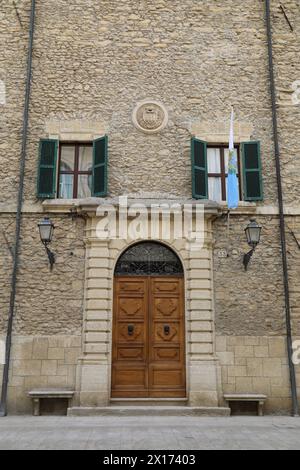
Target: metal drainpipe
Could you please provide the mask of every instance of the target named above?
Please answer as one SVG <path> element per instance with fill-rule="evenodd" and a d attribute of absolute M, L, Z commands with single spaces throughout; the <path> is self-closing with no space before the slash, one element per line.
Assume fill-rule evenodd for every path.
<path fill-rule="evenodd" d="M 278 131 L 278 123 L 276 103 L 276 90 L 274 74 L 273 53 L 272 28 L 270 6 L 270 0 L 265 0 L 267 33 L 268 43 L 269 70 L 270 78 L 270 84 L 272 107 L 273 132 L 275 151 L 275 156 L 278 196 L 280 223 L 281 248 L 283 269 L 286 319 L 287 341 L 287 347 L 292 397 L 292 410 L 293 416 L 299 416 L 299 411 L 297 393 L 297 389 L 295 367 L 292 359 L 293 355 L 293 346 L 291 321 L 290 300 L 288 269 L 286 244 L 285 229 L 285 222 L 281 173 L 280 155 L 280 151 Z"/>
<path fill-rule="evenodd" d="M 10 357 L 11 353 L 12 333 L 15 306 L 17 277 L 19 260 L 20 242 L 20 235 L 22 216 L 24 182 L 28 131 L 29 107 L 30 100 L 32 69 L 32 56 L 34 32 L 35 20 L 35 0 L 31 0 L 31 5 L 29 39 L 27 63 L 27 70 L 25 96 L 23 118 L 22 141 L 21 158 L 20 162 L 19 181 L 19 187 L 17 205 L 16 221 L 15 242 L 13 257 L 13 266 L 11 280 L 11 287 L 9 309 L 6 338 L 5 365 L 4 364 L 2 387 L 0 407 L 0 417 L 3 417 L 7 415 L 7 395 L 9 376 Z"/>

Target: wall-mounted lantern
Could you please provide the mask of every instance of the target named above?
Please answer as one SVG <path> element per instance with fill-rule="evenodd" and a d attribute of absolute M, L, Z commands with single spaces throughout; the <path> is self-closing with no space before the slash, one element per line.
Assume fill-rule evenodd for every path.
<path fill-rule="evenodd" d="M 54 254 L 48 247 L 52 240 L 54 229 L 55 228 L 53 222 L 47 217 L 45 217 L 38 225 L 41 241 L 43 244 L 46 250 L 48 257 L 50 265 L 50 270 L 52 271 L 54 263 L 55 263 L 55 256 Z"/>
<path fill-rule="evenodd" d="M 260 241 L 262 226 L 258 225 L 255 219 L 251 219 L 250 223 L 248 225 L 245 230 L 247 240 L 248 244 L 252 249 L 248 253 L 244 255 L 243 263 L 246 271 L 247 271 L 248 265 L 255 250 Z"/>

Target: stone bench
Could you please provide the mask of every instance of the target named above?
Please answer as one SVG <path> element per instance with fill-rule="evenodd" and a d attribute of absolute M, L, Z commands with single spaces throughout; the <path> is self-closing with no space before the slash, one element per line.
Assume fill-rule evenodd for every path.
<path fill-rule="evenodd" d="M 67 399 L 69 400 L 73 398 L 75 392 L 71 390 L 59 389 L 44 389 L 42 390 L 33 390 L 28 392 L 28 396 L 33 400 L 33 416 L 40 416 L 40 401 L 43 399 Z"/>
<path fill-rule="evenodd" d="M 224 397 L 229 407 L 229 402 L 257 402 L 258 406 L 258 416 L 262 416 L 264 415 L 263 411 L 265 402 L 267 400 L 267 396 L 266 395 L 258 394 L 240 394 L 234 393 L 236 394 L 225 394 Z"/>

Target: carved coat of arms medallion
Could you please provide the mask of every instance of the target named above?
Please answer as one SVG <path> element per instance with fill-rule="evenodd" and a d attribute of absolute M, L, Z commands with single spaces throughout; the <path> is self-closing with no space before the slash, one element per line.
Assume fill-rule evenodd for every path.
<path fill-rule="evenodd" d="M 147 100 L 138 104 L 134 110 L 133 115 L 133 122 L 136 127 L 140 130 L 147 133 L 156 133 L 160 131 L 165 128 L 168 122 L 168 114 L 166 109 L 161 102 Z"/>

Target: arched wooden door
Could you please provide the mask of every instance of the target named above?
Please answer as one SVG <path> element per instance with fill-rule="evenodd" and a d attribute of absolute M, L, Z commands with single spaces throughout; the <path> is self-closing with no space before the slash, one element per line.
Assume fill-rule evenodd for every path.
<path fill-rule="evenodd" d="M 164 245 L 154 242 L 143 242 L 130 247 L 121 257 L 116 266 L 114 283 L 113 342 L 112 365 L 112 398 L 177 398 L 186 396 L 185 345 L 184 279 L 182 263 L 175 253 Z"/>

